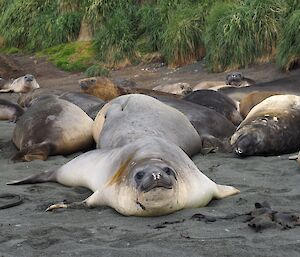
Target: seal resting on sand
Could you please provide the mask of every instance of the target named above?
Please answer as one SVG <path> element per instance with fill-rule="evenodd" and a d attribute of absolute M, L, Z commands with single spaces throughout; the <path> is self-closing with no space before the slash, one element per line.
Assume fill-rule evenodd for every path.
<path fill-rule="evenodd" d="M 65 100 L 49 95 L 51 96 L 45 96 L 39 99 L 35 99 L 35 101 L 21 117 L 17 120 L 13 133 L 13 142 L 20 151 L 11 159 L 15 161 L 30 161 L 36 159 L 46 160 L 49 155 L 64 154 L 68 154 L 91 147 L 93 145 L 92 130 L 92 126 L 93 120 L 82 110 L 77 106 Z"/>
<path fill-rule="evenodd" d="M 14 122 L 24 113 L 24 111 L 20 106 L 9 101 L 4 99 L 0 99 L 0 120 L 8 120 Z"/>
<path fill-rule="evenodd" d="M 300 96 L 292 95 L 275 95 L 266 99 L 254 107 L 251 110 L 244 121 L 240 125 L 232 137 L 231 142 L 237 155 L 239 156 L 260 155 L 276 155 L 288 153 L 292 153 L 300 149 L 300 132 L 299 128 L 300 118 Z"/>
<path fill-rule="evenodd" d="M 89 94 L 98 97 L 103 100 L 108 101 L 113 99 L 119 96 L 129 94 L 143 94 L 151 96 L 164 95 L 169 96 L 179 97 L 181 96 L 164 92 L 141 88 L 136 87 L 136 83 L 129 80 L 113 80 L 103 77 L 94 77 L 90 78 L 79 80 L 79 84 L 81 92 Z"/>
<path fill-rule="evenodd" d="M 29 74 L 25 74 L 27 75 L 20 77 L 16 79 L 11 83 L 5 83 L 0 89 L 0 93 L 3 92 L 9 92 L 22 93 L 26 93 L 33 90 L 40 88 L 40 87 L 33 75 Z"/>
<path fill-rule="evenodd" d="M 112 100 L 103 107 L 98 114 L 93 124 L 93 137 L 97 144 L 97 148 L 116 148 L 124 145 L 146 136 L 156 136 L 164 138 L 176 144 L 186 152 L 190 156 L 200 152 L 202 148 L 201 138 L 186 116 L 179 111 L 165 104 L 150 96 L 139 94 L 132 94 L 121 96 Z"/>
<path fill-rule="evenodd" d="M 87 152 L 79 156 L 62 166 L 21 180 L 8 183 L 10 185 L 50 182 L 56 182 L 68 186 L 80 186 L 89 188 L 94 193 L 82 202 L 66 204 L 58 204 L 50 206 L 47 210 L 52 210 L 58 208 L 66 208 L 108 206 L 113 208 L 120 213 L 127 216 L 156 216 L 168 214 L 184 208 L 194 208 L 207 205 L 213 199 L 219 199 L 239 193 L 236 188 L 217 184 L 204 175 L 195 165 L 191 159 L 175 144 L 162 138 L 154 137 L 144 137 L 121 147 L 112 149 L 99 149 Z"/>
<path fill-rule="evenodd" d="M 166 85 L 160 85 L 153 88 L 153 90 L 158 91 L 174 94 L 181 95 L 185 95 L 193 91 L 192 86 L 191 88 L 190 84 L 186 83 L 179 82 L 179 83 L 170 84 Z"/>
<path fill-rule="evenodd" d="M 251 85 L 257 83 L 254 80 L 247 78 L 242 75 L 242 73 L 238 72 L 234 72 L 227 74 L 226 79 L 226 85 L 231 85 L 237 87 L 242 87 Z"/>
<path fill-rule="evenodd" d="M 243 120 L 238 110 L 237 109 L 237 104 L 230 98 L 224 94 L 221 93 L 213 90 L 207 90 L 209 89 L 205 90 L 200 90 L 194 91 L 183 97 L 182 99 L 210 108 L 223 115 L 235 125 L 238 126 L 242 121 Z"/>
<path fill-rule="evenodd" d="M 239 109 L 241 114 L 243 118 L 247 118 L 246 117 L 252 108 L 267 98 L 274 95 L 278 95 L 280 94 L 279 92 L 269 91 L 255 91 L 251 93 L 242 98 L 239 104 Z"/>

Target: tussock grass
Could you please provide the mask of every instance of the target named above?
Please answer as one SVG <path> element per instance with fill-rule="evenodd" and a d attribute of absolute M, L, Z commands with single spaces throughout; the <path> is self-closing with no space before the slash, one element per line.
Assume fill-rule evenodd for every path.
<path fill-rule="evenodd" d="M 110 73 L 108 69 L 106 69 L 103 65 L 97 64 L 95 64 L 91 66 L 85 71 L 85 75 L 89 77 L 101 76 L 104 77 L 102 76 L 106 77 L 109 77 Z"/>
<path fill-rule="evenodd" d="M 206 38 L 205 42 L 207 53 L 205 58 L 207 67 L 214 72 L 219 72 L 246 66 L 249 64 L 261 61 L 268 61 L 274 57 L 274 53 L 282 24 L 282 17 L 285 16 L 288 9 L 286 2 L 283 0 L 268 0 L 264 1 L 254 0 L 248 0 L 241 4 L 237 4 L 219 3 L 213 7 L 209 16 L 206 33 Z"/>

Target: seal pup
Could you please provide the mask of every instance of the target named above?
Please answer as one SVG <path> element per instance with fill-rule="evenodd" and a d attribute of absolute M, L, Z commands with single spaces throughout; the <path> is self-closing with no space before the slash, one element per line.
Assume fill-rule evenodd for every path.
<path fill-rule="evenodd" d="M 233 72 L 226 75 L 226 85 L 231 85 L 237 87 L 243 87 L 255 84 L 256 82 L 253 80 L 249 78 L 244 77 L 242 73 L 238 72 Z"/>
<path fill-rule="evenodd" d="M 9 185 L 15 185 L 48 182 L 56 182 L 68 186 L 81 186 L 89 189 L 94 193 L 84 201 L 67 204 L 58 204 L 50 206 L 47 210 L 52 210 L 58 208 L 66 208 L 108 206 L 114 209 L 121 214 L 128 216 L 154 216 L 165 215 L 186 208 L 198 208 L 206 205 L 213 199 L 219 199 L 239 193 L 239 190 L 231 186 L 219 185 L 212 181 L 200 171 L 189 157 L 175 144 L 162 138 L 154 137 L 144 137 L 128 144 L 112 149 L 98 149 L 84 153 L 62 166 L 24 179 L 7 183 Z"/>
<path fill-rule="evenodd" d="M 279 92 L 269 91 L 255 91 L 251 93 L 242 98 L 239 104 L 239 109 L 242 116 L 244 118 L 246 117 L 252 108 L 267 98 L 274 95 L 278 95 L 280 94 Z"/>
<path fill-rule="evenodd" d="M 179 95 L 185 95 L 193 91 L 192 87 L 187 83 L 180 82 L 178 83 L 171 84 L 165 85 L 160 85 L 153 88 L 153 90 L 158 91 L 174 94 Z"/>
<path fill-rule="evenodd" d="M 35 100 L 34 102 L 18 120 L 13 132 L 13 142 L 20 151 L 11 159 L 15 161 L 30 161 L 36 159 L 46 160 L 49 155 L 64 154 L 68 154 L 92 147 L 93 143 L 92 132 L 92 126 L 93 120 L 82 110 L 77 106 L 65 100 L 60 99 L 56 96 L 48 95 Z"/>
<path fill-rule="evenodd" d="M 200 90 L 194 91 L 183 97 L 182 99 L 188 101 L 192 102 L 196 104 L 202 105 L 212 109 L 226 117 L 229 120 L 235 125 L 237 126 L 241 123 L 243 119 L 237 108 L 237 104 L 230 98 L 224 94 L 221 93 L 216 91 L 211 90 L 207 90 L 203 89 L 205 90 Z"/>
<path fill-rule="evenodd" d="M 0 99 L 0 120 L 8 120 L 12 122 L 16 122 L 18 118 L 22 115 L 23 115 L 24 111 L 20 106 L 9 101 L 4 99 Z"/>
<path fill-rule="evenodd" d="M 300 130 L 298 129 L 300 121 L 300 96 L 292 95 L 275 95 L 264 100 L 253 108 L 249 113 L 246 118 L 237 129 L 231 139 L 231 144 L 233 145 L 235 152 L 238 156 L 261 155 L 276 155 L 288 153 L 292 153 L 300 149 Z"/>
<path fill-rule="evenodd" d="M 190 156 L 200 152 L 202 143 L 199 135 L 186 116 L 182 113 L 150 96 L 139 94 L 131 94 L 118 97 L 112 100 L 103 107 L 98 114 L 93 124 L 93 136 L 98 148 L 116 148 L 124 145 L 146 136 L 156 136 L 164 138 L 174 143 L 180 147 Z"/>
<path fill-rule="evenodd" d="M 131 82 L 127 80 L 112 80 L 105 77 L 94 77 L 90 78 L 79 80 L 79 84 L 81 92 L 96 96 L 103 100 L 108 101 L 113 99 L 119 96 L 129 94 L 143 94 L 151 96 L 162 95 L 180 97 L 179 95 L 172 94 L 164 92 L 141 88 L 131 85 Z"/>
<path fill-rule="evenodd" d="M 40 87 L 33 75 L 29 74 L 27 74 L 23 76 L 16 79 L 11 83 L 7 83 L 3 85 L 3 86 L 0 90 L 0 92 L 9 92 L 22 93 L 26 93 L 33 90 L 40 88 Z"/>

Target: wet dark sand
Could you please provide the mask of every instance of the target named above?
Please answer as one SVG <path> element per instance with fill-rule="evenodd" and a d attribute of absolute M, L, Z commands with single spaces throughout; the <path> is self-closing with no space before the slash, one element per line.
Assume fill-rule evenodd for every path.
<path fill-rule="evenodd" d="M 268 201 L 275 210 L 300 212 L 300 168 L 296 162 L 288 160 L 288 155 L 277 157 L 254 157 L 239 159 L 230 154 L 211 154 L 204 156 L 196 156 L 194 160 L 198 167 L 209 177 L 218 183 L 232 185 L 240 189 L 241 194 L 221 200 L 214 200 L 208 206 L 203 208 L 183 210 L 166 216 L 150 218 L 132 217 L 125 217 L 108 208 L 58 210 L 53 212 L 44 212 L 50 204 L 64 200 L 75 201 L 83 200 L 91 194 L 88 190 L 81 188 L 70 188 L 53 183 L 17 186 L 6 186 L 6 182 L 48 169 L 53 166 L 58 166 L 77 156 L 79 153 L 67 157 L 59 156 L 50 157 L 47 161 L 35 161 L 28 163 L 12 163 L 8 158 L 16 151 L 10 140 L 14 124 L 0 121 L 0 178 L 0 194 L 5 193 L 19 194 L 25 199 L 21 205 L 6 209 L 0 210 L 0 256 L 145 256 L 244 256 L 290 256 L 300 256 L 300 227 L 288 230 L 282 230 L 275 228 L 270 228 L 258 233 L 248 227 L 243 218 L 237 218 L 225 220 L 220 219 L 208 223 L 191 219 L 194 214 L 199 213 L 219 217 L 235 213 L 244 213 L 252 210 L 255 202 Z"/>

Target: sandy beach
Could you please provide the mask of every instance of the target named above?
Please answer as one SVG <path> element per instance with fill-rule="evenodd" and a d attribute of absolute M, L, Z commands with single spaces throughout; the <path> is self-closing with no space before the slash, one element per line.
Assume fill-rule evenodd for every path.
<path fill-rule="evenodd" d="M 220 200 L 214 200 L 204 208 L 182 210 L 166 216 L 145 218 L 139 217 L 125 217 L 110 208 L 56 210 L 52 212 L 44 212 L 49 205 L 65 200 L 69 202 L 84 200 L 92 193 L 85 188 L 69 188 L 55 183 L 15 186 L 7 186 L 7 182 L 49 169 L 54 166 L 58 167 L 81 153 L 77 153 L 69 156 L 52 156 L 46 161 L 33 161 L 29 163 L 13 163 L 9 158 L 17 151 L 11 140 L 14 124 L 6 121 L 0 121 L 0 194 L 9 193 L 21 196 L 24 200 L 20 205 L 5 209 L 0 209 L 0 256 L 6 257 L 15 256 L 23 257 L 36 256 L 145 256 L 173 256 L 177 257 L 198 256 L 238 256 L 243 257 L 274 256 L 284 256 L 293 257 L 300 256 L 300 226 L 290 229 L 283 230 L 278 227 L 270 228 L 257 232 L 248 226 L 244 216 L 236 217 L 232 214 L 243 214 L 252 210 L 256 202 L 266 201 L 276 210 L 300 214 L 300 168 L 297 162 L 288 160 L 288 155 L 269 157 L 251 157 L 240 159 L 233 154 L 211 153 L 207 155 L 196 155 L 193 160 L 201 171 L 217 183 L 235 186 L 240 190 L 240 194 Z M 56 75 L 60 82 L 66 81 L 64 88 L 78 90 L 75 82 L 82 74 L 70 75 L 65 73 Z M 40 75 L 40 82 L 42 89 L 52 92 L 61 86 L 55 79 Z M 184 78 L 193 72 L 193 67 L 188 70 L 182 69 L 177 72 L 177 77 L 168 76 L 174 81 Z M 211 221 L 192 219 L 192 215 L 200 213 L 215 218 Z M 0 97 L 16 101 L 18 96 L 14 94 L 5 94 Z M 208 78 L 218 77 L 223 78 L 224 74 L 215 75 L 203 73 Z M 112 76 L 125 76 L 125 71 L 116 71 Z M 278 77 L 288 76 L 270 68 Z M 267 80 L 265 76 L 266 71 L 260 71 L 261 75 L 258 79 Z M 164 78 L 156 76 L 153 86 Z M 7 200 L 0 198 L 0 205 L 5 204 Z M 195 74 L 190 79 L 190 83 L 197 79 Z M 150 87 L 150 80 L 145 85 Z M 231 216 L 232 218 L 222 219 Z"/>

